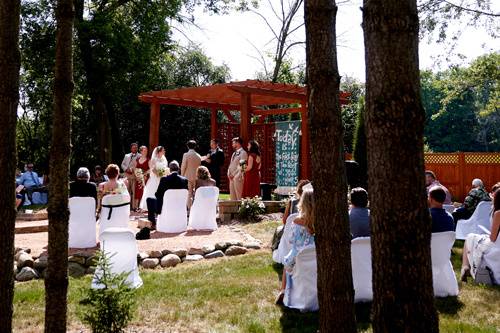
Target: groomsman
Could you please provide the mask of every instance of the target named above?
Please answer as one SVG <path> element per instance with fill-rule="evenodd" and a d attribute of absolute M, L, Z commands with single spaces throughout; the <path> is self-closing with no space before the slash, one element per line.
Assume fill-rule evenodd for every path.
<path fill-rule="evenodd" d="M 127 188 L 131 198 L 135 198 L 135 188 L 136 178 L 134 172 L 136 165 L 137 159 L 142 155 L 138 151 L 138 144 L 133 142 L 130 146 L 131 152 L 125 155 L 123 160 L 121 164 L 121 167 L 124 172 L 128 182 Z M 131 209 L 133 210 L 137 209 L 135 200 L 131 199 Z"/>
<path fill-rule="evenodd" d="M 195 140 L 191 140 L 187 142 L 188 151 L 183 156 L 181 167 L 181 175 L 188 179 L 188 190 L 189 194 L 188 201 L 188 208 L 191 208 L 192 203 L 194 196 L 195 187 L 197 176 L 197 170 L 201 163 L 201 157 L 195 150 L 197 144 Z"/>
<path fill-rule="evenodd" d="M 207 166 L 212 177 L 216 182 L 217 187 L 220 187 L 221 168 L 224 164 L 225 157 L 223 150 L 219 147 L 219 143 L 218 139 L 212 139 L 210 143 L 211 150 L 210 151 L 205 158 L 205 162 L 207 163 Z"/>
<path fill-rule="evenodd" d="M 230 200 L 241 200 L 243 188 L 243 180 L 244 182 L 243 174 L 240 167 L 240 161 L 244 160 L 246 161 L 248 157 L 247 153 L 242 147 L 243 141 L 240 137 L 232 138 L 232 145 L 234 152 L 232 155 L 230 165 L 229 165 L 227 174 L 229 179 L 230 185 Z"/>

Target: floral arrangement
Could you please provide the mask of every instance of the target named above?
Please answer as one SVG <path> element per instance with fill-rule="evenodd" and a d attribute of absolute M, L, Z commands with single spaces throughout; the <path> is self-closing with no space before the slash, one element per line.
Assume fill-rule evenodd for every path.
<path fill-rule="evenodd" d="M 241 171 L 243 174 L 246 170 L 247 166 L 247 160 L 243 159 L 241 161 L 240 159 L 239 166 Z"/>
<path fill-rule="evenodd" d="M 257 221 L 261 220 L 259 216 L 265 213 L 265 206 L 259 197 L 255 196 L 257 197 L 251 198 L 242 199 L 241 204 L 239 208 L 238 214 L 240 219 L 245 220 L 250 220 Z"/>
<path fill-rule="evenodd" d="M 137 181 L 138 182 L 140 187 L 143 188 L 145 185 L 145 181 L 144 174 L 143 170 L 139 168 L 135 168 L 134 171 L 135 176 Z"/>
<path fill-rule="evenodd" d="M 159 177 L 163 177 L 163 176 L 167 175 L 167 169 L 164 165 L 160 164 L 158 165 L 157 165 L 155 169 L 157 174 Z"/>

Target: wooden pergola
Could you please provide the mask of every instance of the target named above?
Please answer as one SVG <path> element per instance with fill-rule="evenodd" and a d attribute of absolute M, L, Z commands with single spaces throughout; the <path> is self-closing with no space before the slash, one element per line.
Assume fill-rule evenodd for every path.
<path fill-rule="evenodd" d="M 301 178 L 310 176 L 309 155 L 309 132 L 307 124 L 307 87 L 291 84 L 275 83 L 257 80 L 245 80 L 247 81 L 234 82 L 197 87 L 182 88 L 178 89 L 146 92 L 139 95 L 139 101 L 151 104 L 149 145 L 151 149 L 157 146 L 159 141 L 160 105 L 167 105 L 186 106 L 211 110 L 211 138 L 217 137 L 218 126 L 217 117 L 218 111 L 222 111 L 231 122 L 237 123 L 230 111 L 240 111 L 240 136 L 246 143 L 250 138 L 250 132 L 252 116 L 258 116 L 258 123 L 264 123 L 267 116 L 281 114 L 300 113 L 302 121 L 301 126 Z M 348 94 L 341 92 L 340 99 L 341 104 L 346 104 Z M 294 107 L 281 108 L 285 105 Z"/>

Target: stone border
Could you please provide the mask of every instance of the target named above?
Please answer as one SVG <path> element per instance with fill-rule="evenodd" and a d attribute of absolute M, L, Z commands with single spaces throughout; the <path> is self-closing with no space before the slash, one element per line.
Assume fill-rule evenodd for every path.
<path fill-rule="evenodd" d="M 16 217 L 16 221 L 34 221 L 47 220 L 48 218 L 48 212 L 46 211 L 43 211 L 39 212 L 35 212 L 30 214 L 24 213 L 19 212 Z"/>

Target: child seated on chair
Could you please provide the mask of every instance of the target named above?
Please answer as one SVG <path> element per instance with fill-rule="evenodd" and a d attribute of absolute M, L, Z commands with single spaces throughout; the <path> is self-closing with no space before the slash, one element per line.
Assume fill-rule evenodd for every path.
<path fill-rule="evenodd" d="M 285 295 L 285 291 L 293 288 L 291 277 L 295 263 L 296 256 L 302 249 L 315 244 L 314 237 L 315 232 L 314 227 L 314 217 L 313 215 L 314 199 L 312 190 L 305 190 L 302 194 L 298 205 L 299 213 L 298 217 L 293 221 L 292 228 L 292 236 L 290 240 L 291 250 L 285 257 L 283 261 L 284 266 L 281 290 L 276 300 L 276 304 L 283 304 L 283 300 Z"/>

